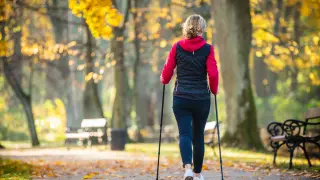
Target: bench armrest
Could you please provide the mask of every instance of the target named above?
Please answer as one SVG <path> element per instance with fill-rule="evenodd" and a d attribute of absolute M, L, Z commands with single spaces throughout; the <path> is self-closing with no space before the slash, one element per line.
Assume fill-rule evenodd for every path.
<path fill-rule="evenodd" d="M 268 125 L 267 129 L 268 133 L 272 136 L 279 136 L 284 135 L 283 124 L 278 122 L 272 122 Z"/>
<path fill-rule="evenodd" d="M 300 120 L 292 119 L 288 119 L 286 120 L 285 120 L 283 124 L 283 128 L 286 134 L 292 136 L 296 136 L 300 135 L 304 127 L 304 123 L 306 122 Z"/>

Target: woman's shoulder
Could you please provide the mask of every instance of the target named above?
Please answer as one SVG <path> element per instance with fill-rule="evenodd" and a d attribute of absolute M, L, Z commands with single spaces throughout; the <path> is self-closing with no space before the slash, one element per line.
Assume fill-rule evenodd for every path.
<path fill-rule="evenodd" d="M 210 43 L 212 44 L 208 43 L 212 49 L 213 48 L 215 47 L 214 44 L 215 43 Z"/>
<path fill-rule="evenodd" d="M 172 46 L 177 46 L 184 40 L 182 39 L 175 41 Z"/>
<path fill-rule="evenodd" d="M 181 40 L 178 41 L 174 42 L 171 49 L 176 49 L 177 47 L 177 45 L 178 47 Z"/>
<path fill-rule="evenodd" d="M 205 47 L 206 46 L 211 50 L 209 51 L 214 50 L 214 45 L 209 43 L 206 43 Z"/>
<path fill-rule="evenodd" d="M 210 47 L 213 47 L 213 44 L 206 42 L 206 45 Z"/>

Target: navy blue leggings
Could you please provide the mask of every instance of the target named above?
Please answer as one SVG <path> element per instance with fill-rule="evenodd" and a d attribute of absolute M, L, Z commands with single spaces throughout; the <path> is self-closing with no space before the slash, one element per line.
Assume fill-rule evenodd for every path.
<path fill-rule="evenodd" d="M 174 96 L 173 101 L 173 109 L 176 120 L 178 125 L 179 133 L 179 137 L 180 141 L 179 144 L 181 156 L 182 157 L 183 167 L 187 164 L 192 164 L 192 155 L 193 159 L 194 171 L 196 173 L 200 173 L 202 169 L 204 154 L 204 130 L 207 120 L 210 109 L 210 99 L 202 100 L 192 100 Z M 193 150 L 191 149 L 193 144 Z"/>

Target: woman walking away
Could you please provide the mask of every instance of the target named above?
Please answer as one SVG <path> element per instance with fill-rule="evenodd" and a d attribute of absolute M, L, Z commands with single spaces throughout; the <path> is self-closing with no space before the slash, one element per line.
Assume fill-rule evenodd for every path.
<path fill-rule="evenodd" d="M 199 15 L 190 15 L 183 24 L 183 39 L 173 45 L 171 49 L 161 75 L 161 82 L 166 85 L 171 79 L 175 68 L 177 67 L 177 77 L 174 88 L 173 107 L 174 114 L 176 119 L 179 131 L 179 145 L 183 166 L 185 169 L 184 180 L 204 180 L 204 177 L 200 174 L 202 169 L 204 154 L 204 130 L 207 120 L 210 108 L 210 89 L 213 94 L 217 94 L 218 84 L 218 71 L 214 54 L 214 48 L 203 39 L 202 34 L 206 28 L 206 21 Z M 209 78 L 209 86 L 208 88 L 207 74 Z M 192 171 L 192 165 L 194 166 Z"/>

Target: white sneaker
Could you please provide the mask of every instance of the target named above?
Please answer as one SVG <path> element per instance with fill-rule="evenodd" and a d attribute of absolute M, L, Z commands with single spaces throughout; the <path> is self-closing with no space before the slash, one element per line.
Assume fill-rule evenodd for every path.
<path fill-rule="evenodd" d="M 193 176 L 194 176 L 192 169 L 187 169 L 185 172 L 184 176 L 184 180 L 193 180 Z"/>
<path fill-rule="evenodd" d="M 200 173 L 200 177 L 194 177 L 194 180 L 204 180 L 204 178 Z"/>

